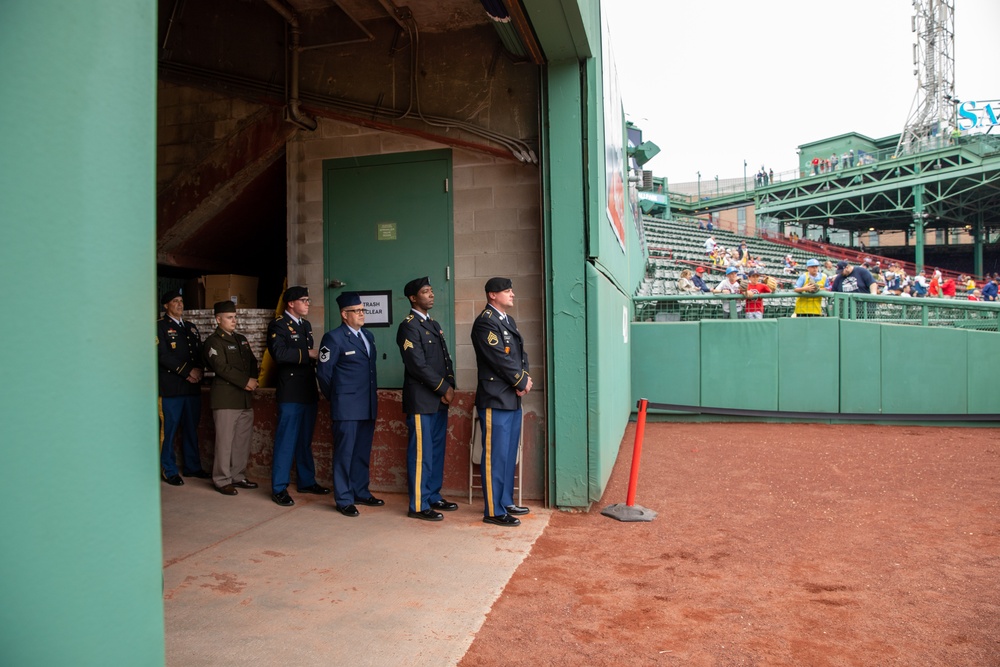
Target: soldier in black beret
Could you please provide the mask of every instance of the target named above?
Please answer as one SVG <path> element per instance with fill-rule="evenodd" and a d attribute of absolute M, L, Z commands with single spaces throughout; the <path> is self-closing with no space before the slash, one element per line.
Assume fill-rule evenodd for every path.
<path fill-rule="evenodd" d="M 283 295 L 286 305 L 285 312 L 270 323 L 267 335 L 267 348 L 276 365 L 278 377 L 276 395 L 278 421 L 275 432 L 272 468 L 272 501 L 283 506 L 291 506 L 295 503 L 287 491 L 293 460 L 296 466 L 297 490 L 301 493 L 328 494 L 330 490 L 316 483 L 312 441 L 317 412 L 318 396 L 315 369 L 318 351 L 314 349 L 311 323 L 305 319 L 310 307 L 308 289 L 303 286 L 290 286 Z"/>
<path fill-rule="evenodd" d="M 428 315 L 434 304 L 434 293 L 427 276 L 410 281 L 403 289 L 411 304 L 411 312 L 399 325 L 396 339 L 405 369 L 402 393 L 402 407 L 406 417 L 409 436 L 407 455 L 408 482 L 410 503 L 408 517 L 433 521 L 443 520 L 443 515 L 437 510 L 452 511 L 459 509 L 457 504 L 446 500 L 441 496 L 448 420 L 448 408 L 454 399 L 456 385 L 452 360 L 449 354 L 441 326 Z"/>
<path fill-rule="evenodd" d="M 174 441 L 179 429 L 182 438 L 183 474 L 188 477 L 209 478 L 209 474 L 202 468 L 197 436 L 197 431 L 201 410 L 201 395 L 200 384 L 203 374 L 203 364 L 201 354 L 201 341 L 196 325 L 183 319 L 184 305 L 183 296 L 179 290 L 171 290 L 161 297 L 164 312 L 157 322 L 157 336 L 161 429 L 160 455 L 162 480 L 171 485 L 178 486 L 185 484 L 179 473 L 174 450 Z"/>
<path fill-rule="evenodd" d="M 514 294 L 510 278 L 494 277 L 485 284 L 487 306 L 473 323 L 471 336 L 477 359 L 478 381 L 475 402 L 482 430 L 483 452 L 481 466 L 485 505 L 484 522 L 504 526 L 518 526 L 521 522 L 515 515 L 527 514 L 530 509 L 513 504 L 514 477 L 521 430 L 521 398 L 532 389 L 527 355 L 523 348 L 523 340 L 509 311 L 514 307 Z"/>
<path fill-rule="evenodd" d="M 216 303 L 214 309 L 217 328 L 206 340 L 203 348 L 206 367 L 214 372 L 210 393 L 211 404 L 216 432 L 213 483 L 216 490 L 225 495 L 237 495 L 237 488 L 252 489 L 259 486 L 246 478 L 245 471 L 249 457 L 253 423 L 253 392 L 258 386 L 258 363 L 245 336 L 236 332 L 237 322 L 236 305 L 229 300 Z"/>

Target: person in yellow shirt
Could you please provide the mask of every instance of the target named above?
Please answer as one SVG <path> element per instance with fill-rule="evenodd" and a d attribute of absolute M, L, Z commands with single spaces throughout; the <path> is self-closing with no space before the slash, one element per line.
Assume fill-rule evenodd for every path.
<path fill-rule="evenodd" d="M 815 259 L 809 259 L 806 264 L 807 272 L 800 275 L 793 291 L 804 295 L 797 298 L 794 310 L 796 317 L 819 317 L 823 315 L 821 293 L 828 290 L 828 281 L 827 276 L 819 272 L 820 262 Z"/>

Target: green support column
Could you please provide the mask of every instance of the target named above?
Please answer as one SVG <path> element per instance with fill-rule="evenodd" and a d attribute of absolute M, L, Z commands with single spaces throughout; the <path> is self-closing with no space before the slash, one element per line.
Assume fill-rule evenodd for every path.
<path fill-rule="evenodd" d="M 548 399 L 550 503 L 559 506 L 586 506 L 589 501 L 588 474 L 587 373 L 586 249 L 584 244 L 587 215 L 585 184 L 587 180 L 584 158 L 587 139 L 582 67 L 578 60 L 548 64 L 544 83 L 545 109 L 543 165 L 544 193 L 544 239 L 546 256 L 547 292 Z"/>
<path fill-rule="evenodd" d="M 973 273 L 977 276 L 983 276 L 983 245 L 984 215 L 983 211 L 978 211 L 973 231 L 974 241 L 974 264 Z"/>
<path fill-rule="evenodd" d="M 914 221 L 915 241 L 915 262 L 917 272 L 922 272 L 924 269 L 924 228 L 925 224 L 924 217 L 923 198 L 924 188 L 923 184 L 917 184 L 913 186 L 914 198 L 914 212 L 913 217 Z"/>
<path fill-rule="evenodd" d="M 0 25 L 0 142 L 6 166 L 0 188 L 0 278 L 7 306 L 7 343 L 0 347 L 2 426 L 0 464 L 5 502 L 0 510 L 0 664 L 21 666 L 163 665 L 164 643 L 155 335 L 155 200 L 157 3 L 153 0 L 94 2 L 34 0 L 4 3 Z"/>

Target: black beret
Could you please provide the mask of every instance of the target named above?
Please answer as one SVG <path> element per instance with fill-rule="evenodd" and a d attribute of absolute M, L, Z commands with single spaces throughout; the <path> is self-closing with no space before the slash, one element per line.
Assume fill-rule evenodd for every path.
<path fill-rule="evenodd" d="M 237 311 L 236 304 L 230 300 L 224 300 L 226 301 L 221 301 L 214 304 L 214 314 L 217 315 L 224 313 L 236 313 Z"/>
<path fill-rule="evenodd" d="M 423 286 L 430 286 L 429 280 L 427 276 L 415 279 L 407 283 L 404 288 L 404 296 L 408 297 L 417 295 Z"/>
<path fill-rule="evenodd" d="M 287 288 L 284 295 L 284 299 L 286 303 L 298 300 L 309 296 L 307 287 L 303 286 L 292 286 Z"/>
<path fill-rule="evenodd" d="M 340 310 L 348 308 L 352 306 L 356 306 L 361 304 L 360 296 L 354 292 L 346 292 L 339 295 L 336 299 Z"/>
<path fill-rule="evenodd" d="M 164 305 L 178 297 L 182 297 L 182 290 L 176 289 L 167 292 L 163 294 L 160 300 L 160 304 Z"/>
<path fill-rule="evenodd" d="M 501 292 L 512 288 L 512 282 L 510 278 L 497 277 L 493 277 L 486 282 L 485 287 L 485 293 L 492 293 Z"/>

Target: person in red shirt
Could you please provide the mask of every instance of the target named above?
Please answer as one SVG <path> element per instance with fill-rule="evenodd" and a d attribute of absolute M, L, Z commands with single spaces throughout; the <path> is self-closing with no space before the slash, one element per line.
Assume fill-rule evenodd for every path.
<path fill-rule="evenodd" d="M 953 278 L 949 278 L 943 282 L 941 289 L 943 296 L 947 298 L 955 298 L 956 294 L 956 282 Z"/>
<path fill-rule="evenodd" d="M 764 301 L 760 297 L 761 294 L 770 293 L 773 291 L 763 282 L 761 282 L 761 276 L 757 270 L 751 270 L 749 277 L 749 282 L 746 286 L 744 292 L 747 297 L 745 307 L 745 319 L 763 319 Z"/>
<path fill-rule="evenodd" d="M 939 270 L 935 270 L 932 276 L 932 278 L 928 286 L 928 297 L 940 297 L 940 284 L 941 274 Z"/>

